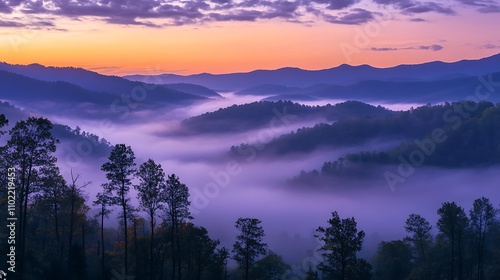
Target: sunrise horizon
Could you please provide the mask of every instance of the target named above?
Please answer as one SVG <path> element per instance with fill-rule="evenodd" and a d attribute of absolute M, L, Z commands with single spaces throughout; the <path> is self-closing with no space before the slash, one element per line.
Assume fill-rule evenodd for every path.
<path fill-rule="evenodd" d="M 500 0 L 68 0 L 0 0 L 0 179 L 0 219 L 4 221 L 0 235 L 0 279 L 103 280 L 332 280 L 428 280 L 459 279 L 497 280 L 500 273 L 500 53 Z"/>
<path fill-rule="evenodd" d="M 438 62 L 447 63 L 453 63 L 463 61 L 479 60 L 498 55 L 500 55 L 500 51 L 488 54 L 477 56 L 446 60 L 426 60 L 419 62 L 397 62 L 394 64 L 378 65 L 367 63 L 352 64 L 348 63 L 342 63 L 328 67 L 318 68 L 310 68 L 293 65 L 286 65 L 270 68 L 260 67 L 249 69 L 244 69 L 225 72 L 195 71 L 190 71 L 187 73 L 188 70 L 169 71 L 167 70 L 163 71 L 151 68 L 147 70 L 136 70 L 132 69 L 119 72 L 115 72 L 114 70 L 108 70 L 109 66 L 97 66 L 61 65 L 57 65 L 43 64 L 38 62 L 22 63 L 13 63 L 4 60 L 0 60 L 0 63 L 23 66 L 38 65 L 45 67 L 64 68 L 72 68 L 81 69 L 97 73 L 102 75 L 123 77 L 137 75 L 163 75 L 167 74 L 182 76 L 189 76 L 206 74 L 215 75 L 250 73 L 256 71 L 272 71 L 289 68 L 294 69 L 298 69 L 308 71 L 318 71 L 332 69 L 346 65 L 351 67 L 366 66 L 378 69 L 384 69 L 407 65 L 415 65 Z"/>
<path fill-rule="evenodd" d="M 0 59 L 11 64 L 37 64 L 60 67 L 79 67 L 109 75 L 149 74 L 170 73 L 184 75 L 203 73 L 219 74 L 252 71 L 258 69 L 275 69 L 290 67 L 312 70 L 326 69 L 342 65 L 369 65 L 380 69 L 403 64 L 418 64 L 434 61 L 450 62 L 490 56 L 500 51 L 500 37 L 495 30 L 500 2 L 477 0 L 473 1 L 453 0 L 434 2 L 371 0 L 324 1 L 280 1 L 258 2 L 247 0 L 230 1 L 164 2 L 119 3 L 98 1 L 62 3 L 49 1 L 41 4 L 14 1 L 0 5 Z"/>

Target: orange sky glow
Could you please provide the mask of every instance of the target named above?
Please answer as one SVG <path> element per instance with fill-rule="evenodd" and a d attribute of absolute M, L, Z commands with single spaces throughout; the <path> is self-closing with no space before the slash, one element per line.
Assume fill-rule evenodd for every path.
<path fill-rule="evenodd" d="M 323 21 L 299 23 L 275 19 L 246 22 L 226 21 L 163 27 L 159 28 L 153 27 L 105 23 L 96 18 L 84 17 L 78 20 L 57 17 L 54 21 L 56 27 L 46 28 L 14 27 L 0 27 L 0 61 L 15 64 L 38 63 L 49 66 L 70 66 L 86 68 L 100 73 L 117 75 L 174 73 L 184 75 L 204 72 L 215 73 L 243 72 L 259 69 L 274 69 L 282 67 L 299 67 L 305 69 L 322 69 L 337 66 L 344 63 L 354 65 L 367 64 L 377 67 L 387 67 L 402 64 L 413 64 L 436 60 L 449 61 L 481 58 L 500 52 L 500 35 L 496 27 L 500 26 L 499 13 L 479 13 L 470 9 L 456 8 L 457 15 L 426 14 L 425 21 L 417 22 L 406 16 L 388 14 L 377 16 L 374 20 L 361 24 L 334 24 Z M 441 46 L 439 50 L 422 49 L 432 45 Z"/>

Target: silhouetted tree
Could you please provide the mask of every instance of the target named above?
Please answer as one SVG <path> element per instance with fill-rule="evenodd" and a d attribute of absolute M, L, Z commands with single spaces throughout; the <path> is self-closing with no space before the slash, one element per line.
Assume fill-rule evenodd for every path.
<path fill-rule="evenodd" d="M 306 275 L 304 279 L 305 280 L 319 280 L 319 278 L 317 270 L 312 271 L 314 270 L 312 268 L 311 265 L 306 273 Z"/>
<path fill-rule="evenodd" d="M 90 184 L 90 182 L 86 182 L 81 186 L 77 187 L 77 182 L 79 178 L 79 174 L 74 177 L 73 172 L 71 169 L 71 184 L 69 187 L 70 191 L 70 220 L 69 237 L 68 241 L 69 247 L 67 248 L 73 248 L 73 240 L 75 220 L 76 210 L 77 198 L 82 197 L 82 193 L 81 189 L 84 188 Z M 68 261 L 68 267 L 72 267 L 72 255 L 70 254 Z"/>
<path fill-rule="evenodd" d="M 43 167 L 40 170 L 40 190 L 37 199 L 49 203 L 53 211 L 55 235 L 57 243 L 57 250 L 59 258 L 59 262 L 62 263 L 64 245 L 60 237 L 60 208 L 63 200 L 68 193 L 69 189 L 65 180 L 60 173 L 59 168 L 53 166 Z"/>
<path fill-rule="evenodd" d="M 439 230 L 447 239 L 450 243 L 451 257 L 450 276 L 449 274 L 450 279 L 455 279 L 455 276 L 462 280 L 463 258 L 463 240 L 466 229 L 468 225 L 468 220 L 463 208 L 458 206 L 455 202 L 444 202 L 437 212 L 440 217 L 437 224 Z M 457 263 L 456 260 L 458 254 L 458 273 L 456 272 L 455 267 Z"/>
<path fill-rule="evenodd" d="M 316 236 L 325 244 L 317 251 L 320 251 L 324 259 L 319 266 L 323 273 L 323 277 L 327 279 L 337 279 L 346 280 L 350 270 L 354 269 L 357 263 L 356 253 L 361 250 L 363 239 L 365 235 L 364 231 L 357 231 L 357 224 L 354 218 L 341 219 L 336 211 L 332 213 L 332 218 L 328 220 L 329 226 L 326 228 L 320 227 L 316 230 L 319 234 Z"/>
<path fill-rule="evenodd" d="M 349 271 L 348 275 L 348 279 L 357 280 L 368 280 L 372 279 L 372 267 L 370 263 L 364 259 L 360 258 L 357 258 L 354 267 L 350 270 Z"/>
<path fill-rule="evenodd" d="M 255 267 L 252 271 L 252 279 L 263 280 L 278 280 L 282 279 L 284 274 L 291 267 L 287 264 L 286 264 L 281 256 L 274 253 L 275 252 L 271 252 L 263 258 L 259 260 L 255 263 Z"/>
<path fill-rule="evenodd" d="M 481 280 L 484 279 L 483 262 L 484 250 L 487 233 L 489 227 L 494 219 L 496 215 L 496 211 L 493 206 L 487 198 L 483 197 L 482 198 L 476 199 L 473 203 L 473 207 L 470 211 L 470 221 L 471 231 L 473 238 L 473 243 L 476 249 L 477 265 L 477 280 Z"/>
<path fill-rule="evenodd" d="M 10 138 L 7 143 L 6 148 L 6 156 L 9 167 L 15 168 L 17 181 L 16 186 L 17 201 L 19 205 L 18 218 L 19 222 L 18 233 L 19 242 L 18 249 L 18 258 L 25 261 L 19 261 L 18 276 L 21 280 L 24 275 L 26 262 L 24 256 L 26 248 L 26 233 L 27 221 L 28 203 L 33 192 L 34 185 L 37 180 L 37 175 L 40 168 L 54 165 L 57 159 L 52 155 L 56 150 L 56 145 L 59 141 L 51 135 L 52 124 L 48 119 L 31 117 L 26 120 L 20 121 L 10 130 Z"/>
<path fill-rule="evenodd" d="M 131 178 L 135 172 L 134 165 L 135 156 L 130 146 L 126 146 L 125 144 L 118 144 L 114 146 L 109 157 L 109 161 L 103 164 L 101 168 L 102 171 L 106 172 L 106 177 L 109 182 L 102 185 L 104 186 L 105 192 L 110 194 L 112 199 L 111 200 L 113 203 L 122 207 L 122 211 L 124 227 L 124 265 L 125 273 L 128 273 L 128 246 L 127 223 L 127 209 L 130 198 L 128 197 L 128 193 L 132 184 L 131 182 Z"/>
<path fill-rule="evenodd" d="M 198 227 L 191 223 L 183 223 L 181 229 L 181 235 L 186 259 L 187 271 L 187 280 L 192 278 L 200 280 L 202 279 L 209 266 L 216 260 L 216 247 L 220 244 L 219 240 L 212 240 L 208 234 L 208 231 L 202 227 Z M 194 277 L 190 276 L 194 275 Z"/>
<path fill-rule="evenodd" d="M 211 275 L 211 279 L 218 280 L 226 280 L 227 278 L 227 265 L 230 255 L 229 256 L 229 251 L 224 247 L 223 247 L 216 250 L 214 257 L 212 271 Z"/>
<path fill-rule="evenodd" d="M 140 183 L 134 186 L 138 193 L 137 195 L 139 200 L 140 207 L 148 214 L 150 221 L 150 267 L 151 279 L 154 279 L 154 258 L 153 254 L 154 250 L 154 234 L 156 223 L 156 217 L 159 210 L 163 209 L 165 185 L 165 174 L 162 168 L 161 164 L 157 164 L 151 159 L 141 165 L 136 175 L 137 175 Z"/>
<path fill-rule="evenodd" d="M 180 236 L 179 232 L 180 224 L 186 220 L 191 218 L 189 210 L 189 190 L 187 186 L 179 181 L 179 178 L 174 174 L 168 176 L 166 183 L 166 187 L 163 198 L 167 206 L 166 212 L 167 216 L 167 220 L 170 224 L 171 228 L 172 240 L 171 246 L 172 252 L 172 279 L 176 279 L 176 269 L 177 271 L 177 279 L 181 279 L 181 262 L 180 258 L 181 254 Z"/>
<path fill-rule="evenodd" d="M 249 273 L 254 264 L 256 258 L 267 253 L 267 244 L 262 242 L 265 235 L 263 228 L 260 226 L 261 222 L 259 219 L 251 218 L 239 218 L 236 222 L 235 226 L 240 232 L 233 246 L 234 259 L 238 264 L 240 269 L 243 270 L 245 280 L 249 280 Z"/>
<path fill-rule="evenodd" d="M 411 236 L 407 236 L 407 239 L 412 242 L 414 249 L 422 262 L 426 261 L 425 260 L 425 252 L 428 247 L 432 242 L 432 236 L 430 232 L 432 228 L 431 224 L 424 218 L 417 214 L 411 214 L 406 221 L 404 227 L 407 233 L 411 234 Z"/>
<path fill-rule="evenodd" d="M 104 218 L 107 218 L 111 212 L 111 210 L 107 207 L 111 205 L 111 199 L 109 195 L 105 192 L 101 192 L 97 194 L 96 199 L 93 203 L 93 205 L 100 206 L 100 208 L 98 214 L 100 217 L 100 235 L 101 247 L 101 267 L 102 279 L 105 279 L 105 254 L 104 231 Z"/>
<path fill-rule="evenodd" d="M 375 259 L 376 273 L 376 278 L 382 280 L 397 280 L 406 279 L 412 268 L 412 249 L 410 245 L 403 241 L 397 240 L 386 242 L 382 241 L 379 245 Z"/>
<path fill-rule="evenodd" d="M 4 114 L 0 114 L 0 128 L 3 127 L 8 124 L 8 121 Z M 2 131 L 1 130 L 0 135 L 2 135 L 6 132 L 4 131 Z"/>

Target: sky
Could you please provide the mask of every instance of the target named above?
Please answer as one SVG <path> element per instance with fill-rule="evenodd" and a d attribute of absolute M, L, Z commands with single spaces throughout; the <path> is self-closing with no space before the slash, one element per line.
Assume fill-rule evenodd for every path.
<path fill-rule="evenodd" d="M 401 64 L 414 64 L 437 60 L 450 62 L 465 59 L 476 59 L 500 53 L 500 0 L 445 0 L 439 1 L 399 0 L 207 0 L 180 1 L 162 0 L 0 0 L 0 61 L 15 64 L 38 63 L 49 66 L 75 66 L 113 75 L 174 73 L 184 75 L 206 72 L 215 73 L 245 72 L 257 69 L 275 69 L 283 67 L 299 67 L 305 69 L 323 69 L 345 64 L 356 65 L 367 64 L 377 67 L 388 67 Z"/>

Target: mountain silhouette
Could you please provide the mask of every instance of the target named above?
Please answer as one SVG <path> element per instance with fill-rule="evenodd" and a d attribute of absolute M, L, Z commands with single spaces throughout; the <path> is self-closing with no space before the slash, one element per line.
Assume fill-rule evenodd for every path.
<path fill-rule="evenodd" d="M 163 101 L 169 100 L 173 102 L 181 100 L 200 99 L 199 95 L 186 93 L 172 88 L 167 88 L 158 85 L 132 81 L 116 76 L 110 76 L 104 75 L 91 71 L 80 68 L 70 67 L 47 67 L 39 64 L 21 65 L 15 65 L 4 63 L 0 63 L 0 70 L 6 71 L 43 81 L 50 82 L 65 82 L 70 83 L 91 91 L 101 92 L 105 92 L 116 95 L 130 95 L 134 93 L 138 95 L 145 91 L 149 94 L 159 96 L 164 96 Z"/>
<path fill-rule="evenodd" d="M 305 70 L 291 67 L 287 67 L 274 70 L 257 70 L 245 73 L 215 74 L 205 73 L 185 76 L 172 74 L 165 74 L 153 76 L 139 75 L 130 75 L 125 78 L 137 81 L 156 81 L 161 84 L 170 83 L 189 83 L 201 85 L 216 90 L 237 91 L 264 85 L 278 85 L 290 87 L 307 87 L 317 84 L 349 85 L 368 80 L 391 81 L 400 82 L 440 80 L 482 75 L 500 71 L 500 53 L 492 56 L 476 60 L 463 60 L 450 63 L 438 61 L 412 65 L 402 65 L 386 68 L 377 68 L 367 65 L 352 66 L 344 64 L 334 68 L 319 70 Z"/>

